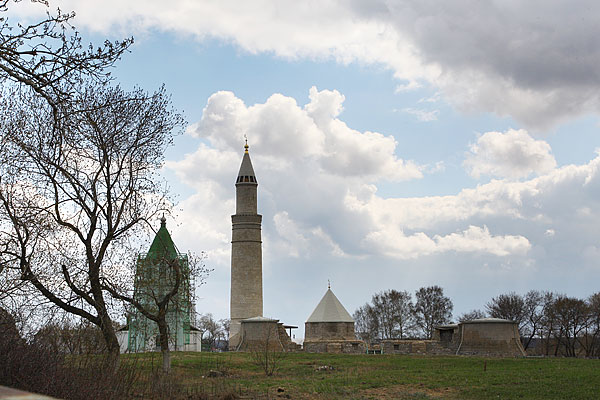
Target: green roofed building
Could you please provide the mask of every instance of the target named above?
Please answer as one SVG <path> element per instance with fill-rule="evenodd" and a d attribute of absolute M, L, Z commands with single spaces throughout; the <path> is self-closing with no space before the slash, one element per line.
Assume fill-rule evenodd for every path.
<path fill-rule="evenodd" d="M 201 351 L 201 334 L 193 325 L 195 311 L 190 292 L 193 288 L 190 281 L 189 261 L 186 254 L 179 253 L 166 227 L 166 221 L 164 217 L 147 254 L 138 256 L 136 267 L 134 286 L 134 298 L 153 314 L 158 312 L 157 301 L 162 300 L 175 284 L 175 266 L 179 266 L 183 275 L 178 292 L 170 301 L 167 308 L 167 320 L 169 331 L 170 350 L 177 351 Z M 143 315 L 134 307 L 129 317 L 127 326 L 119 332 L 122 351 L 139 352 L 158 350 L 160 346 L 158 338 L 159 333 L 157 324 Z M 127 336 L 127 344 L 124 343 Z"/>

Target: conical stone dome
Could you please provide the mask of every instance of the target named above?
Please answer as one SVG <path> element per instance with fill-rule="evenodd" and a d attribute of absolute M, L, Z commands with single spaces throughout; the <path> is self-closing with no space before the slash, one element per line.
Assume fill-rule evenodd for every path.
<path fill-rule="evenodd" d="M 354 320 L 331 290 L 329 287 L 327 291 L 319 303 L 306 322 L 310 323 L 321 322 L 354 322 Z"/>

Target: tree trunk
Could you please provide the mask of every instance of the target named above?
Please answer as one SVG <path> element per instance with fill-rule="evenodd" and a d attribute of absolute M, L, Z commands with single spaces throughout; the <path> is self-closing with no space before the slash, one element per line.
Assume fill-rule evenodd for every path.
<path fill-rule="evenodd" d="M 108 314 L 105 314 L 100 317 L 101 321 L 100 328 L 101 328 L 102 334 L 107 346 L 108 360 L 109 365 L 112 370 L 116 372 L 119 366 L 120 360 L 120 348 L 112 322 Z"/>
<path fill-rule="evenodd" d="M 159 328 L 160 344 L 162 356 L 162 369 L 165 374 L 169 374 L 171 367 L 171 363 L 169 347 L 168 329 L 168 325 L 164 319 L 159 319 L 158 326 Z"/>

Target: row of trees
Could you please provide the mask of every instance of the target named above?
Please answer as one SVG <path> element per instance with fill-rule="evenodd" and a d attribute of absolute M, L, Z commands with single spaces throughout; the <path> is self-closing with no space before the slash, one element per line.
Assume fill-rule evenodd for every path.
<path fill-rule="evenodd" d="M 512 292 L 492 298 L 485 306 L 486 311 L 474 310 L 461 316 L 458 321 L 468 320 L 485 316 L 508 319 L 517 323 L 526 351 L 537 340 L 541 347 L 537 351 L 546 355 L 555 355 L 596 357 L 600 356 L 600 292 L 592 295 L 586 299 L 581 299 L 551 292 L 544 292 L 532 290 L 523 295 Z"/>
<path fill-rule="evenodd" d="M 373 295 L 371 303 L 367 303 L 354 312 L 355 328 L 358 337 L 367 342 L 371 342 L 376 339 L 423 337 L 430 339 L 433 334 L 435 326 L 451 322 L 453 306 L 452 302 L 448 297 L 444 296 L 443 289 L 438 286 L 430 286 L 416 291 L 414 303 L 410 293 L 406 291 L 388 290 Z"/>
<path fill-rule="evenodd" d="M 51 322 L 41 327 L 28 341 L 53 352 L 63 354 L 98 354 L 106 352 L 106 344 L 102 336 L 102 332 L 94 325 L 85 320 L 78 323 L 71 318 Z M 203 345 L 211 349 L 221 346 L 228 341 L 229 323 L 228 319 L 215 320 L 211 313 L 198 315 L 195 328 L 201 331 L 201 340 Z M 4 333 L 13 337 L 20 337 L 14 318 L 4 310 L 0 308 L 0 334 Z M 119 325 L 115 323 L 113 328 L 117 329 Z"/>
<path fill-rule="evenodd" d="M 159 215 L 169 210 L 168 192 L 157 180 L 165 149 L 184 125 L 184 120 L 171 106 L 170 97 L 163 87 L 150 94 L 138 88 L 128 92 L 112 83 L 109 71 L 132 44 L 133 39 L 106 43 L 98 48 L 82 46 L 80 37 L 70 24 L 74 14 L 48 13 L 45 19 L 28 25 L 12 24 L 6 15 L 12 0 L 0 0 L 0 177 L 0 304 L 25 302 L 50 304 L 99 328 L 115 369 L 118 365 L 119 349 L 113 321 L 121 309 L 120 304 L 127 302 L 160 326 L 164 321 L 169 302 L 180 288 L 182 270 L 169 259 L 162 262 L 169 264 L 171 287 L 154 298 L 154 305 L 136 302 L 133 293 L 133 273 L 136 257 Z M 203 278 L 207 272 L 200 259 L 190 260 L 190 274 Z M 168 356 L 167 332 L 161 331 L 161 344 L 164 356 Z"/>
<path fill-rule="evenodd" d="M 507 319 L 517 323 L 524 347 L 532 352 L 532 348 L 535 343 L 537 354 L 552 355 L 600 357 L 600 292 L 592 295 L 586 299 L 581 299 L 551 292 L 532 290 L 523 295 L 512 292 L 494 297 L 485 305 L 485 310 L 475 309 L 458 317 L 459 322 L 488 317 Z M 370 302 L 357 309 L 353 315 L 357 335 L 363 340 L 370 342 L 375 340 L 397 338 L 401 339 L 417 337 L 431 339 L 435 326 L 451 323 L 453 304 L 443 293 L 443 289 L 437 286 L 433 286 L 416 290 L 414 299 L 408 291 L 387 290 L 374 294 Z"/>

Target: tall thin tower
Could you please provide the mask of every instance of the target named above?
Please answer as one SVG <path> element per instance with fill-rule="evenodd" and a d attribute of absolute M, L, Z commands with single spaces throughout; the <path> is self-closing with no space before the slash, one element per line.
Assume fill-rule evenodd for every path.
<path fill-rule="evenodd" d="M 241 320 L 263 315 L 262 278 L 262 253 L 261 226 L 262 216 L 257 213 L 257 182 L 248 151 L 249 146 L 246 141 L 244 154 L 236 182 L 236 214 L 232 216 L 231 286 L 230 309 L 230 336 L 229 343 L 230 349 L 234 349 L 239 343 L 241 339 L 240 334 Z"/>

